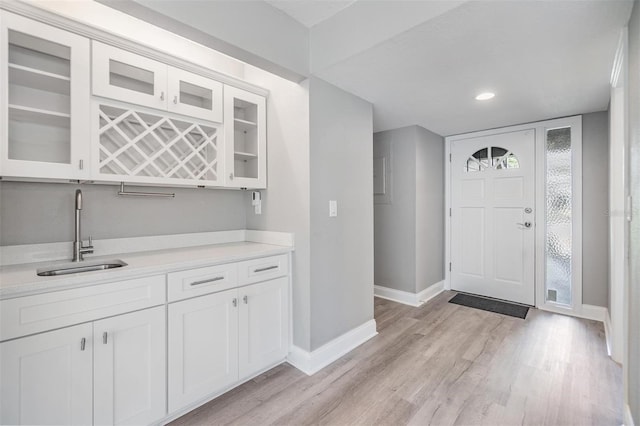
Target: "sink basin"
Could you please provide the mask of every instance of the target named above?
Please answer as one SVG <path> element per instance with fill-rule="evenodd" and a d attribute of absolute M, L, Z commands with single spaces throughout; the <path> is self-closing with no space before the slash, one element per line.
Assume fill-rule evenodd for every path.
<path fill-rule="evenodd" d="M 86 272 L 104 270 L 122 267 L 128 264 L 119 259 L 114 259 L 112 260 L 104 260 L 88 261 L 76 262 L 52 266 L 52 267 L 39 268 L 37 271 L 37 276 L 54 276 Z"/>

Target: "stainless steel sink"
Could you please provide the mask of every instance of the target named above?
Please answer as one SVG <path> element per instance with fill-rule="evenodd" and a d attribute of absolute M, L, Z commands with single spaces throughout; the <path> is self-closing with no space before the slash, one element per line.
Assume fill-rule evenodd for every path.
<path fill-rule="evenodd" d="M 127 266 L 127 263 L 119 259 L 113 259 L 111 260 L 106 260 L 86 261 L 55 265 L 50 267 L 40 268 L 36 271 L 38 276 L 54 276 L 78 273 L 103 270 L 117 268 Z"/>

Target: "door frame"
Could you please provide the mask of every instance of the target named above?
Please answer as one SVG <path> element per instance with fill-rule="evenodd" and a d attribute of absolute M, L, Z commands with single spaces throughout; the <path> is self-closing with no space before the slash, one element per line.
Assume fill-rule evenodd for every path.
<path fill-rule="evenodd" d="M 445 137 L 445 216 L 445 274 L 444 287 L 447 291 L 451 289 L 451 177 L 451 143 L 455 141 L 527 130 L 535 130 L 535 175 L 534 182 L 535 204 L 535 241 L 534 278 L 535 308 L 575 316 L 593 318 L 592 314 L 583 310 L 582 297 L 582 115 L 568 117 L 449 136 Z M 572 128 L 572 291 L 572 303 L 569 307 L 546 301 L 544 296 L 545 286 L 545 251 L 544 247 L 545 237 L 545 211 L 538 206 L 545 206 L 545 138 L 546 130 L 568 126 Z"/>

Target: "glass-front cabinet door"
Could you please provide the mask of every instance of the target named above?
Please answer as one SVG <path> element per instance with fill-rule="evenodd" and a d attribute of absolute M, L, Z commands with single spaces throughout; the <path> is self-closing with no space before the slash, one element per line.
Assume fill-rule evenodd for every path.
<path fill-rule="evenodd" d="M 223 87 L 222 83 L 173 67 L 168 67 L 168 91 L 169 95 L 168 104 L 169 111 L 188 116 L 221 123 L 222 121 L 222 109 L 223 101 L 222 97 Z"/>
<path fill-rule="evenodd" d="M 0 174 L 6 177 L 53 178 L 62 179 L 82 179 L 88 177 L 90 128 L 89 91 L 89 39 L 0 10 L 1 32 L 0 103 L 2 112 L 0 122 L 1 135 L 0 144 L 1 149 Z"/>
<path fill-rule="evenodd" d="M 95 41 L 92 42 L 92 70 L 93 74 L 92 89 L 94 95 L 158 109 L 166 109 L 168 94 L 166 93 L 167 65 L 162 63 L 124 50 Z"/>
<path fill-rule="evenodd" d="M 266 99 L 262 96 L 239 89 L 225 84 L 224 92 L 225 137 L 226 161 L 226 186 L 230 187 L 259 189 L 266 188 Z"/>

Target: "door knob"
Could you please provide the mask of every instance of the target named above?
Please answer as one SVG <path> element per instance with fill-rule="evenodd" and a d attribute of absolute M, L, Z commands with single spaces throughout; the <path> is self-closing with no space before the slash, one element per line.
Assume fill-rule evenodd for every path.
<path fill-rule="evenodd" d="M 531 222 L 527 221 L 527 222 L 521 223 L 517 223 L 515 224 L 521 227 L 527 228 L 531 228 L 532 224 Z"/>

